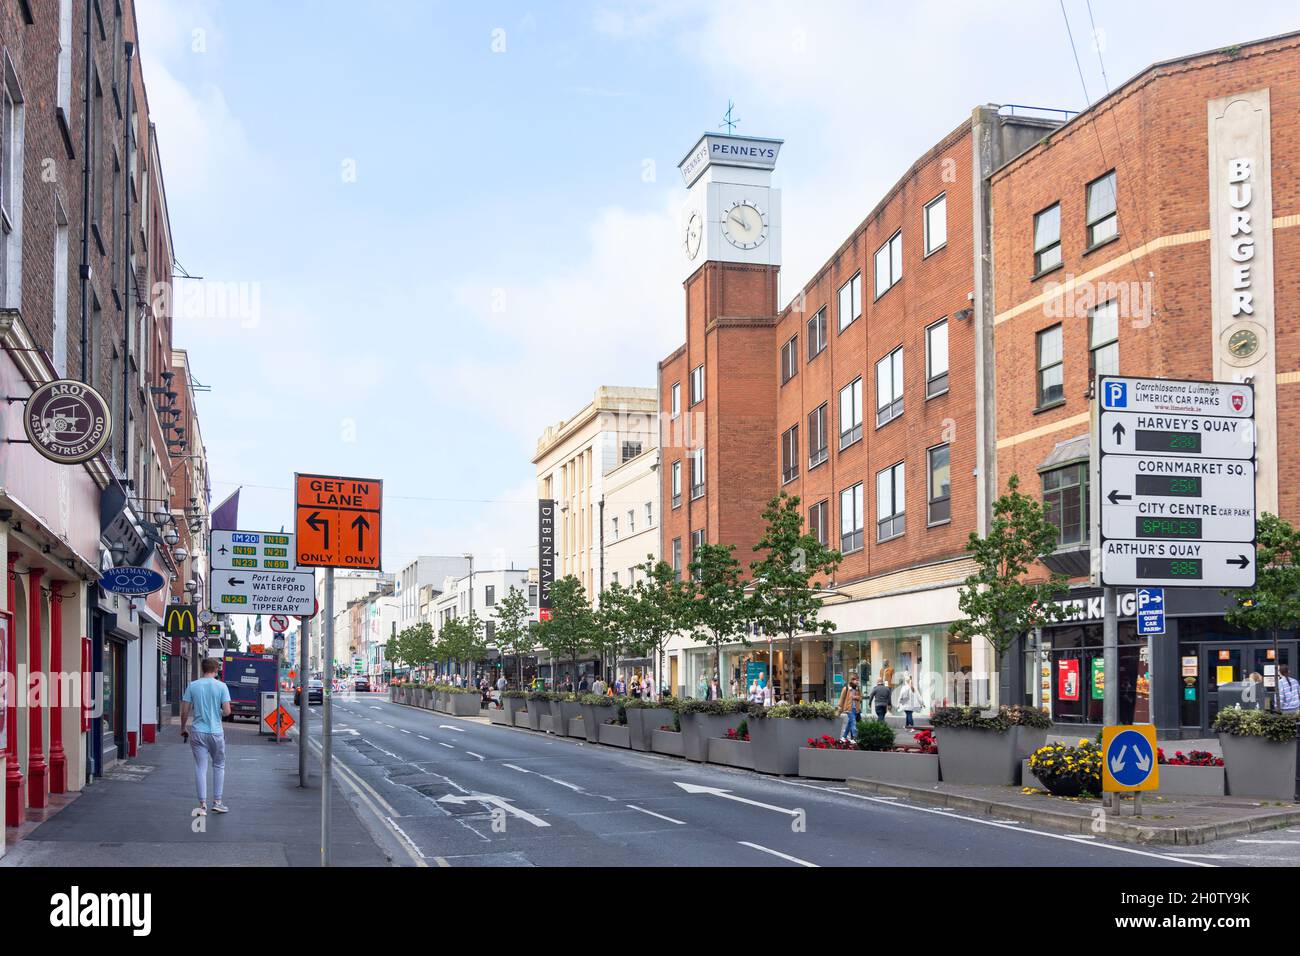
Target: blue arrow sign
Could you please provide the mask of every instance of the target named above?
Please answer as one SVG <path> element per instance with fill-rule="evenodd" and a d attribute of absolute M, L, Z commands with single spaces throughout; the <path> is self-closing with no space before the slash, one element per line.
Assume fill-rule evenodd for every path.
<path fill-rule="evenodd" d="M 1139 635 L 1161 635 L 1165 633 L 1165 604 L 1164 589 L 1160 587 L 1138 588 L 1136 594 L 1136 607 L 1137 629 Z"/>
<path fill-rule="evenodd" d="M 1104 757 L 1107 766 L 1111 774 L 1117 782 L 1126 787 L 1138 787 L 1148 779 L 1157 765 L 1157 758 L 1148 739 L 1143 734 L 1130 730 L 1118 734 L 1112 739 Z"/>

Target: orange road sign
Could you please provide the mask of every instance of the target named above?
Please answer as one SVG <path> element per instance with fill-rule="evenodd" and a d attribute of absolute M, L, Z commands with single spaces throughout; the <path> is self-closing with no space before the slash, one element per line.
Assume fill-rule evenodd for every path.
<path fill-rule="evenodd" d="M 382 480 L 301 474 L 295 474 L 295 517 L 297 564 L 308 567 L 357 568 L 371 570 L 381 570 L 380 544 L 381 540 Z"/>
<path fill-rule="evenodd" d="M 294 719 L 288 711 L 282 706 L 275 711 L 267 715 L 265 722 L 277 736 L 282 737 L 286 735 L 288 731 L 295 723 Z"/>

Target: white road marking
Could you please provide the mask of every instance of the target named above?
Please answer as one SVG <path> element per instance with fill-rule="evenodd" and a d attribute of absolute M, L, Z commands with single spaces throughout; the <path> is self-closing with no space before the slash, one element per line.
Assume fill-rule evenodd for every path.
<path fill-rule="evenodd" d="M 1291 845 L 1294 846 L 1300 846 L 1300 841 L 1286 840 L 1245 839 L 1238 839 L 1234 842 L 1245 844 Z"/>
<path fill-rule="evenodd" d="M 655 812 L 639 806 L 628 804 L 627 807 L 629 808 L 671 823 L 679 825 L 686 825 L 685 821 L 681 821 Z"/>
<path fill-rule="evenodd" d="M 442 746 L 446 747 L 450 749 L 455 749 L 454 745 L 439 741 L 438 743 Z"/>
<path fill-rule="evenodd" d="M 370 709 L 377 710 L 381 710 L 382 708 L 381 707 L 372 705 Z"/>
<path fill-rule="evenodd" d="M 427 741 L 428 741 L 432 739 L 424 735 L 416 735 L 421 739 Z"/>
<path fill-rule="evenodd" d="M 565 787 L 575 792 L 582 793 L 587 792 L 581 787 L 571 783 L 511 764 L 503 764 L 502 766 L 527 774 L 537 775 L 541 778 Z"/>
<path fill-rule="evenodd" d="M 506 763 L 501 765 L 504 767 L 515 770 L 522 773 L 529 773 L 533 772 L 526 769 L 513 764 Z"/>
<path fill-rule="evenodd" d="M 438 803 L 450 803 L 463 804 L 469 802 L 480 802 L 490 804 L 498 807 L 507 813 L 529 822 L 537 827 L 550 827 L 549 823 L 525 811 L 512 806 L 511 802 L 508 798 L 487 794 L 470 794 L 462 796 L 449 795 L 438 799 Z"/>
<path fill-rule="evenodd" d="M 476 758 L 481 761 L 485 759 L 482 755 L 470 751 L 466 751 L 467 754 Z"/>
<path fill-rule="evenodd" d="M 405 729 L 401 729 L 401 732 L 409 734 L 413 733 L 410 731 Z"/>
<path fill-rule="evenodd" d="M 341 759 L 334 757 L 331 764 L 339 771 L 338 778 L 340 782 L 351 788 L 361 802 L 365 804 L 372 814 L 399 836 L 399 843 L 412 859 L 416 866 L 427 867 L 425 856 L 411 839 L 392 821 L 398 812 L 362 778 L 344 763 Z M 309 741 L 318 759 L 324 758 L 320 745 L 313 741 Z M 382 805 L 387 814 L 381 812 L 370 797 Z"/>
<path fill-rule="evenodd" d="M 885 804 L 901 809 L 941 816 L 1054 839 L 1141 856 L 1183 863 L 1194 866 L 1215 867 L 1213 863 L 1205 863 L 1192 859 L 1185 859 L 1176 854 L 1152 852 L 1114 844 L 1093 842 L 1091 837 L 1047 832 L 1017 825 L 999 823 L 989 820 L 964 815 L 941 809 L 893 802 L 896 798 L 888 799 L 860 793 L 844 793 L 836 795 Z M 814 785 L 776 778 L 776 782 L 788 785 L 828 792 L 827 788 Z"/>
<path fill-rule="evenodd" d="M 677 786 L 689 794 L 704 794 L 716 796 L 726 799 L 747 804 L 792 816 L 799 816 L 803 811 L 799 809 L 784 808 L 742 797 L 720 788 L 703 786 L 674 781 Z"/>
<path fill-rule="evenodd" d="M 446 729 L 454 731 L 460 733 L 464 733 L 464 729 L 448 725 L 439 725 L 439 729 Z"/>
<path fill-rule="evenodd" d="M 818 868 L 819 865 L 757 844 L 745 841 L 738 841 L 739 845 L 746 846 L 759 851 L 767 853 L 785 860 L 805 867 Z"/>

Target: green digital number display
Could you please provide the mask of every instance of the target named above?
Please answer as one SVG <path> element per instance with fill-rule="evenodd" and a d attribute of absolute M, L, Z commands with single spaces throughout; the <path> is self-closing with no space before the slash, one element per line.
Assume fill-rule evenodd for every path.
<path fill-rule="evenodd" d="M 1196 476 L 1149 475 L 1141 474 L 1136 476 L 1135 489 L 1137 495 L 1142 496 L 1167 497 L 1200 497 L 1202 493 L 1201 477 Z"/>
<path fill-rule="evenodd" d="M 1175 579 L 1198 580 L 1202 577 L 1202 559 L 1188 558 L 1138 558 L 1136 564 L 1137 577 L 1148 579 Z"/>
<path fill-rule="evenodd" d="M 1146 517 L 1137 517 L 1135 537 L 1143 538 L 1199 539 L 1202 535 L 1202 518 Z"/>
<path fill-rule="evenodd" d="M 1144 430 L 1136 430 L 1135 435 L 1135 447 L 1138 452 L 1167 452 L 1200 453 L 1202 436 L 1198 433 Z"/>

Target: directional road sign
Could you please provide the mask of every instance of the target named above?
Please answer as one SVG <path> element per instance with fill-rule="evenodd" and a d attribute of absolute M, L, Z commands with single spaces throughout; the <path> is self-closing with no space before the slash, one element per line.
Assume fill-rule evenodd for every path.
<path fill-rule="evenodd" d="M 303 566 L 380 570 L 382 480 L 302 474 L 295 474 L 297 562 Z"/>
<path fill-rule="evenodd" d="M 1155 729 L 1153 724 L 1111 726 L 1103 727 L 1102 752 L 1103 757 L 1102 784 L 1103 792 L 1126 792 L 1159 790 L 1159 769 Z"/>
<path fill-rule="evenodd" d="M 1159 587 L 1137 588 L 1136 595 L 1136 612 L 1138 635 L 1161 635 L 1165 633 L 1165 608 L 1164 589 Z"/>
<path fill-rule="evenodd" d="M 1255 584 L 1255 463 L 1254 398 L 1252 385 L 1102 376 L 1099 381 L 1100 409 L 1098 424 L 1101 582 L 1108 587 L 1153 585 L 1247 588 Z"/>
<path fill-rule="evenodd" d="M 212 570 L 258 570 L 291 571 L 297 570 L 294 554 L 294 535 L 285 533 L 274 533 L 224 530 L 213 530 L 211 534 L 210 553 Z"/>
<path fill-rule="evenodd" d="M 218 612 L 246 614 L 310 614 L 314 606 L 314 575 L 310 572 L 299 572 L 212 570 L 210 578 L 209 607 Z"/>

